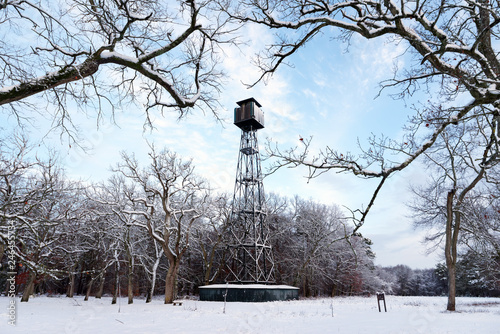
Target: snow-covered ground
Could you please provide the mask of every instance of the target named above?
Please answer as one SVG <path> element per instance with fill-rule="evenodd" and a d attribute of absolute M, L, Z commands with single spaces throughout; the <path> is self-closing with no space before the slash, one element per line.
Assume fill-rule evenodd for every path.
<path fill-rule="evenodd" d="M 251 303 L 227 303 L 224 311 L 224 302 L 202 302 L 194 300 L 185 300 L 181 306 L 164 305 L 159 298 L 148 304 L 140 299 L 134 300 L 134 304 L 128 305 L 125 298 L 121 299 L 120 304 L 111 305 L 111 299 L 107 297 L 99 300 L 92 297 L 86 303 L 81 296 L 73 298 L 38 296 L 25 303 L 16 302 L 16 327 L 9 325 L 9 298 L 0 296 L 0 333 L 182 333 L 382 333 L 500 333 L 500 298 L 457 298 L 457 312 L 446 312 L 446 297 L 404 297 L 386 296 L 387 312 L 379 313 L 376 296 L 368 297 L 359 297 L 311 299 L 285 302 Z"/>

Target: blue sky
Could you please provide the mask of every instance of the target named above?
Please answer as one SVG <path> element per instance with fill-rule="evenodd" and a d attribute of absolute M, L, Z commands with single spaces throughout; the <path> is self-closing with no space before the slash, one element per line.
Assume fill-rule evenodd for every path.
<path fill-rule="evenodd" d="M 233 189 L 240 134 L 239 129 L 232 124 L 233 109 L 238 101 L 252 96 L 262 104 L 265 115 L 266 128 L 258 132 L 261 147 L 268 137 L 284 148 L 300 145 L 299 137 L 313 137 L 313 148 L 319 149 L 327 145 L 340 151 L 358 152 L 357 140 L 364 142 L 372 133 L 397 138 L 410 110 L 402 101 L 395 101 L 385 95 L 375 99 L 380 81 L 391 77 L 395 57 L 403 52 L 402 46 L 353 38 L 349 49 L 326 36 L 319 36 L 291 59 L 293 67 L 282 66 L 266 85 L 262 83 L 249 90 L 241 82 L 252 83 L 259 75 L 257 69 L 251 65 L 250 56 L 272 41 L 270 33 L 264 27 L 250 26 L 243 31 L 249 42 L 247 46 L 226 50 L 227 58 L 222 65 L 228 76 L 221 98 L 223 124 L 217 122 L 209 113 L 196 112 L 177 122 L 177 114 L 157 116 L 154 122 L 156 130 L 143 132 L 143 112 L 138 108 L 119 111 L 116 115 L 116 126 L 106 119 L 97 130 L 95 118 L 78 115 L 74 117 L 80 128 L 85 144 L 93 147 L 87 154 L 76 147 L 71 147 L 55 133 L 46 137 L 45 143 L 56 148 L 60 153 L 69 177 L 86 180 L 105 180 L 109 175 L 109 167 L 119 161 L 119 151 L 133 152 L 144 161 L 148 150 L 146 141 L 154 142 L 156 146 L 166 146 L 186 159 L 193 158 L 197 172 L 210 181 L 213 188 L 231 193 Z M 408 190 L 410 180 L 422 180 L 424 175 L 419 166 L 413 166 L 388 180 L 361 232 L 374 242 L 373 249 L 377 255 L 376 264 L 385 265 L 406 264 L 414 268 L 433 268 L 442 254 L 425 255 L 425 247 L 420 243 L 426 231 L 414 231 L 404 203 L 411 200 Z M 265 179 L 265 190 L 288 196 L 295 195 L 327 204 L 333 203 L 354 209 L 367 205 L 377 181 L 359 179 L 352 175 L 329 172 L 309 182 L 305 178 L 306 168 L 281 169 Z M 48 125 L 38 121 L 39 130 L 31 129 L 33 138 L 47 132 Z M 397 58 L 398 66 L 404 66 L 405 58 Z"/>

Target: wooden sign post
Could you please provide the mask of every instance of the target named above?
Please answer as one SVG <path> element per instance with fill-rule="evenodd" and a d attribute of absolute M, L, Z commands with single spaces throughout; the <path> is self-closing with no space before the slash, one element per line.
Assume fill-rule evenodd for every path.
<path fill-rule="evenodd" d="M 387 312 L 386 304 L 385 300 L 385 296 L 384 293 L 377 293 L 377 299 L 379 312 L 381 312 L 380 301 L 383 301 L 384 305 L 385 312 Z"/>

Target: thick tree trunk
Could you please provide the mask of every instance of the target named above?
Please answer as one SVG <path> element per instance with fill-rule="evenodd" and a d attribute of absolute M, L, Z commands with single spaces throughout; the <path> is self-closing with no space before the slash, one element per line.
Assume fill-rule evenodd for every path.
<path fill-rule="evenodd" d="M 446 264 L 448 271 L 448 298 L 447 311 L 455 311 L 455 297 L 456 289 L 455 285 L 456 281 L 456 252 L 453 251 L 456 250 L 456 245 L 457 244 L 453 245 L 453 202 L 453 198 L 456 191 L 455 189 L 449 191 L 447 197 L 447 216 L 446 227 L 445 254 Z"/>
<path fill-rule="evenodd" d="M 84 300 L 84 301 L 88 301 L 88 299 L 90 295 L 94 280 L 94 278 L 91 278 L 87 286 L 86 294 Z"/>
<path fill-rule="evenodd" d="M 206 265 L 206 269 L 204 279 L 204 285 L 209 285 L 210 283 L 210 279 L 211 275 L 212 265 L 211 261 Z"/>
<path fill-rule="evenodd" d="M 148 290 L 146 298 L 146 303 L 150 303 L 152 301 L 152 297 L 154 292 L 155 286 L 156 277 L 156 273 L 153 273 L 153 276 L 151 281 L 150 288 Z"/>
<path fill-rule="evenodd" d="M 175 286 L 177 281 L 176 282 L 176 278 L 179 267 L 178 263 L 174 262 L 173 264 L 171 263 L 167 272 L 165 283 L 165 304 L 171 304 L 175 298 L 175 294 L 176 290 Z"/>
<path fill-rule="evenodd" d="M 35 276 L 36 275 L 32 272 L 30 272 L 28 280 L 24 289 L 23 294 L 21 300 L 21 302 L 28 302 L 29 298 L 29 297 L 33 292 Z"/>
<path fill-rule="evenodd" d="M 67 297 L 72 298 L 74 297 L 75 278 L 75 274 L 73 273 L 71 273 L 69 277 L 69 282 L 66 295 Z"/>
<path fill-rule="evenodd" d="M 311 291 L 309 285 L 309 281 L 308 276 L 309 275 L 305 274 L 303 280 L 303 289 L 304 297 L 310 297 L 311 295 Z"/>
<path fill-rule="evenodd" d="M 100 277 L 100 280 L 99 287 L 98 291 L 95 296 L 96 299 L 101 299 L 103 292 L 105 280 L 105 272 L 103 272 Z"/>
<path fill-rule="evenodd" d="M 485 170 L 483 167 L 479 172 L 476 177 L 458 196 L 457 203 L 458 210 L 453 208 L 454 202 L 454 197 L 456 192 L 455 188 L 448 192 L 447 199 L 447 218 L 446 225 L 445 256 L 448 273 L 448 298 L 447 311 L 455 311 L 456 293 L 456 265 L 458 257 L 458 249 L 457 249 L 459 233 L 460 233 L 462 213 L 460 209 L 468 192 L 472 190 L 483 178 L 485 174 Z"/>
<path fill-rule="evenodd" d="M 111 304 L 116 304 L 117 302 L 118 292 L 119 288 L 117 284 L 116 283 L 115 288 L 113 293 L 112 302 Z"/>
<path fill-rule="evenodd" d="M 115 273 L 115 287 L 112 300 L 112 304 L 116 304 L 117 300 L 117 298 L 119 291 L 119 283 L 120 285 L 119 278 L 119 266 L 116 266 Z"/>
<path fill-rule="evenodd" d="M 128 279 L 128 304 L 132 304 L 133 302 L 133 283 L 132 272 L 129 272 Z"/>
<path fill-rule="evenodd" d="M 456 266 L 454 265 L 450 265 L 452 266 L 448 266 L 448 299 L 447 310 L 450 311 L 455 311 L 456 287 Z"/>

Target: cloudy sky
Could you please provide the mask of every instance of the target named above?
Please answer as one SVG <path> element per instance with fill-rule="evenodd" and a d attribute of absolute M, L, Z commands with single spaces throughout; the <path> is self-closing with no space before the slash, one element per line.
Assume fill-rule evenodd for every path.
<path fill-rule="evenodd" d="M 398 137 L 410 111 L 407 105 L 383 95 L 376 99 L 379 81 L 391 77 L 393 65 L 403 66 L 405 59 L 396 57 L 403 52 L 400 46 L 353 38 L 349 49 L 326 36 L 320 36 L 291 59 L 292 67 L 283 66 L 266 84 L 261 83 L 249 90 L 241 82 L 252 83 L 260 73 L 251 65 L 250 56 L 272 40 L 270 33 L 262 27 L 252 26 L 244 31 L 249 44 L 239 49 L 228 49 L 223 66 L 228 76 L 220 101 L 223 108 L 219 114 L 225 121 L 219 124 L 210 114 L 194 113 L 178 122 L 175 114 L 156 117 L 154 122 L 155 130 L 143 132 L 144 119 L 142 110 L 123 110 L 116 114 L 116 126 L 107 120 L 97 129 L 95 118 L 77 117 L 84 141 L 93 148 L 85 153 L 63 141 L 55 134 L 47 136 L 45 141 L 60 151 L 68 176 L 85 180 L 105 180 L 109 175 L 109 167 L 119 161 L 119 151 L 133 152 L 140 158 L 144 158 L 148 150 L 147 141 L 154 142 L 157 147 L 165 146 L 187 159 L 192 158 L 199 174 L 210 180 L 212 187 L 218 190 L 233 192 L 240 135 L 240 130 L 231 123 L 236 102 L 252 96 L 260 102 L 265 113 L 265 128 L 258 132 L 261 147 L 268 137 L 284 148 L 301 145 L 299 138 L 313 136 L 313 148 L 329 147 L 344 152 L 358 152 L 357 141 L 364 143 L 371 133 L 393 137 Z M 410 180 L 415 181 L 422 179 L 423 172 L 419 166 L 414 166 L 389 179 L 376 202 L 372 212 L 360 232 L 374 242 L 373 249 L 377 255 L 376 264 L 385 265 L 406 264 L 414 268 L 431 268 L 441 259 L 440 254 L 425 255 L 425 246 L 421 244 L 425 231 L 413 231 L 405 203 L 411 200 L 408 189 Z M 265 192 L 274 192 L 287 196 L 295 195 L 327 204 L 333 203 L 354 209 L 366 206 L 377 182 L 357 178 L 351 175 L 330 172 L 308 182 L 305 176 L 308 170 L 301 168 L 280 170 L 264 180 Z M 264 170 L 269 162 L 263 162 Z"/>

